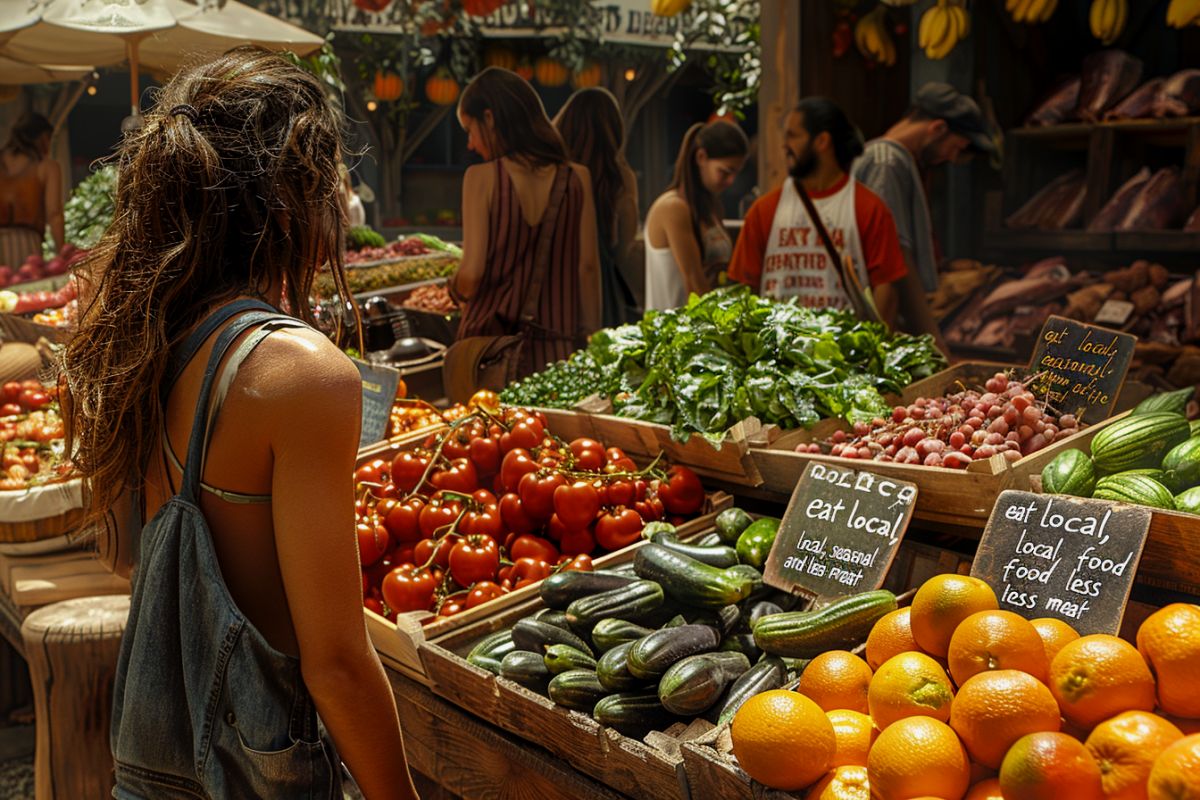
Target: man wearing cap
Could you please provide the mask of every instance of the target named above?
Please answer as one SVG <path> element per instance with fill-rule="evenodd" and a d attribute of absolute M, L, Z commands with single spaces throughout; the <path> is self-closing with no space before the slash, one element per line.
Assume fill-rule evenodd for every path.
<path fill-rule="evenodd" d="M 890 209 L 908 268 L 908 276 L 899 283 L 900 309 L 909 330 L 939 334 L 924 293 L 936 291 L 938 284 L 938 265 L 934 246 L 929 208 L 924 187 L 923 174 L 940 165 L 959 162 L 974 152 L 996 154 L 996 144 L 989 125 L 976 102 L 945 83 L 927 83 L 919 90 L 909 111 L 881 137 L 870 142 L 852 168 L 852 176 L 875 192 Z"/>

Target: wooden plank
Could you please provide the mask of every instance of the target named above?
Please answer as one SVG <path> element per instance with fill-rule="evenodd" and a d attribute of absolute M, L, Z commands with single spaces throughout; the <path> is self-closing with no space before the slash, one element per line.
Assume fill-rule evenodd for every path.
<path fill-rule="evenodd" d="M 1096 128 L 1090 137 L 1088 151 L 1086 192 L 1083 213 L 1083 225 L 1089 224 L 1113 194 L 1115 134 L 1111 128 Z"/>
<path fill-rule="evenodd" d="M 775 426 L 763 426 L 756 418 L 745 420 L 730 428 L 719 445 L 715 446 L 701 435 L 692 435 L 687 442 L 678 442 L 671 437 L 669 426 L 605 414 L 594 414 L 592 419 L 595 436 L 609 446 L 619 447 L 634 458 L 655 458 L 661 453 L 672 462 L 685 464 L 702 476 L 713 476 L 739 485 L 760 486 L 761 478 L 754 463 L 746 456 L 754 440 L 769 441 L 779 434 Z"/>

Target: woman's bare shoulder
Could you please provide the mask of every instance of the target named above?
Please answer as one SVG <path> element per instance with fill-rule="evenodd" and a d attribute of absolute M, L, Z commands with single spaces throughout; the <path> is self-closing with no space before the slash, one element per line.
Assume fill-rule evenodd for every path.
<path fill-rule="evenodd" d="M 318 331 L 306 327 L 285 329 L 269 334 L 245 362 L 247 392 L 264 400 L 288 414 L 289 407 L 306 412 L 315 409 L 343 410 L 347 403 L 361 403 L 361 377 L 353 362 L 334 343 Z"/>

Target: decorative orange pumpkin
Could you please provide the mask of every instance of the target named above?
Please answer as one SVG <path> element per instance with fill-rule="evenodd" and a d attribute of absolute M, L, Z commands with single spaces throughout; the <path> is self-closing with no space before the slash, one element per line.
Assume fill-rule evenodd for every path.
<path fill-rule="evenodd" d="M 460 94 L 460 88 L 456 80 L 444 69 L 440 69 L 425 82 L 425 93 L 429 100 L 435 104 L 444 106 L 454 104 Z"/>
<path fill-rule="evenodd" d="M 526 59 L 522 59 L 517 63 L 515 70 L 516 74 L 527 81 L 532 81 L 534 77 L 534 66 Z"/>
<path fill-rule="evenodd" d="M 463 8 L 467 15 L 472 16 L 485 16 L 490 14 L 504 5 L 507 0 L 463 0 Z"/>
<path fill-rule="evenodd" d="M 574 73 L 572 77 L 572 84 L 575 89 L 589 88 L 598 86 L 601 82 L 603 78 L 603 67 L 597 62 L 593 61 L 589 61 L 579 70 Z"/>
<path fill-rule="evenodd" d="M 569 78 L 569 74 L 565 66 L 557 59 L 542 57 L 535 62 L 534 71 L 536 79 L 541 85 L 552 88 L 565 85 Z"/>
<path fill-rule="evenodd" d="M 484 54 L 483 61 L 485 67 L 495 67 L 513 71 L 517 65 L 517 56 L 513 51 L 506 48 L 494 47 L 486 50 Z"/>
<path fill-rule="evenodd" d="M 391 102 L 400 98 L 404 90 L 404 81 L 397 73 L 380 71 L 375 72 L 373 84 L 373 92 L 377 100 Z"/>
<path fill-rule="evenodd" d="M 739 125 L 739 122 L 736 116 L 731 112 L 727 112 L 723 114 L 718 114 L 715 110 L 709 117 L 707 121 L 710 123 L 718 120 L 727 122 L 734 125 Z"/>

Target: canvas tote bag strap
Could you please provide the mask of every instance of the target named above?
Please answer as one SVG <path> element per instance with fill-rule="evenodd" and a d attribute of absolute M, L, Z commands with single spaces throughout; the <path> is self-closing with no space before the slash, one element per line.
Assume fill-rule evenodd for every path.
<path fill-rule="evenodd" d="M 563 164 L 558 166 L 548 203 L 539 226 L 539 232 L 529 284 L 518 322 L 527 324 L 535 320 L 537 308 L 548 271 L 553 236 L 571 170 L 569 165 Z"/>
<path fill-rule="evenodd" d="M 869 287 L 864 287 L 860 280 L 858 271 L 848 267 L 834 245 L 831 237 L 809 194 L 800 181 L 794 179 L 793 184 L 818 234 L 842 281 L 842 285 L 848 296 L 852 307 L 858 317 L 862 320 L 880 322 L 881 318 L 871 295 Z"/>

